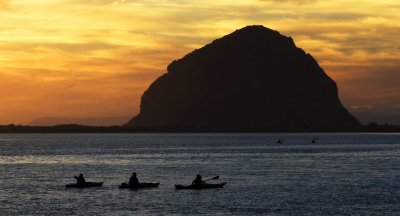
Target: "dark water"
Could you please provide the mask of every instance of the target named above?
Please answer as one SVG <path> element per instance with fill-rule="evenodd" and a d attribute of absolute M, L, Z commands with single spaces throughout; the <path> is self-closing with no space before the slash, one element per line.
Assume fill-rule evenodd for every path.
<path fill-rule="evenodd" d="M 24 134 L 0 134 L 0 215 L 177 215 L 328 215 L 398 215 L 400 211 L 400 134 Z M 228 181 L 226 188 L 200 191 L 175 191 L 173 184 L 189 184 L 198 172 L 206 177 L 221 176 L 216 182 Z M 132 171 L 136 171 L 140 181 L 161 181 L 160 188 L 134 191 L 117 189 L 119 184 L 128 180 Z M 74 182 L 73 176 L 83 172 L 88 181 L 105 181 L 104 186 L 100 188 L 82 189 L 64 189 L 65 184 Z M 283 145 L 275 142 L 280 138 L 285 138 Z M 312 145 L 311 140 L 319 136 L 318 142 Z"/>

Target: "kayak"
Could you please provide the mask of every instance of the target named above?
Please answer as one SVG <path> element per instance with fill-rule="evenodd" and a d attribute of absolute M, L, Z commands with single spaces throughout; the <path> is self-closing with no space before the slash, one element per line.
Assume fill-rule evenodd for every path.
<path fill-rule="evenodd" d="M 82 188 L 95 187 L 99 187 L 103 185 L 103 182 L 87 182 L 83 184 L 75 184 L 77 183 L 68 184 L 67 183 L 66 188 Z"/>
<path fill-rule="evenodd" d="M 153 188 L 158 187 L 160 183 L 141 183 L 137 184 L 139 185 L 131 186 L 126 183 L 122 183 L 119 187 L 119 189 L 132 189 L 149 188 Z"/>
<path fill-rule="evenodd" d="M 175 189 L 203 189 L 218 188 L 222 188 L 226 183 L 225 181 L 224 183 L 216 184 L 208 184 L 192 185 L 185 186 L 181 185 L 175 185 Z"/>

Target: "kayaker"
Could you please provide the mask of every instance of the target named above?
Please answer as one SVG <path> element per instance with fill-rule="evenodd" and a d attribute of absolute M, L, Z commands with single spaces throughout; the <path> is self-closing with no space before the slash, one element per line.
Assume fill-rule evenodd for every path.
<path fill-rule="evenodd" d="M 77 180 L 77 184 L 85 184 L 86 183 L 85 178 L 84 179 L 82 172 L 81 175 L 80 173 L 78 177 L 76 176 L 73 177 Z"/>
<path fill-rule="evenodd" d="M 203 184 L 206 182 L 202 180 L 202 176 L 199 174 L 198 173 L 195 179 L 192 183 L 192 185 L 198 185 Z"/>
<path fill-rule="evenodd" d="M 139 180 L 138 180 L 136 172 L 133 172 L 131 177 L 130 178 L 129 182 L 129 186 L 132 186 L 139 185 Z"/>

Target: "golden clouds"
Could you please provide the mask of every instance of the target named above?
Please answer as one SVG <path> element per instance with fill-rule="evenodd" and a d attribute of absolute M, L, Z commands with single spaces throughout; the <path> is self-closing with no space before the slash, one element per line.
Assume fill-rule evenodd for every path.
<path fill-rule="evenodd" d="M 0 10 L 4 10 L 8 8 L 9 2 L 9 0 L 0 0 Z"/>
<path fill-rule="evenodd" d="M 390 80 L 398 80 L 399 63 L 400 25 L 397 21 L 400 17 L 400 3 L 392 0 L 367 0 L 362 2 L 350 0 L 318 1 L 304 1 L 288 0 L 283 3 L 273 0 L 223 0 L 219 1 L 203 0 L 166 0 L 162 1 L 148 0 L 44 0 L 37 1 L 25 0 L 0 0 L 0 74 L 0 92 L 5 92 L 0 109 L 0 124 L 13 122 L 18 123 L 26 123 L 35 118 L 48 116 L 83 117 L 133 115 L 138 111 L 141 94 L 153 80 L 164 72 L 169 62 L 217 38 L 247 25 L 262 24 L 294 38 L 297 45 L 313 55 L 333 78 L 338 82 L 342 99 L 348 107 L 358 107 L 366 105 L 376 107 L 378 100 L 395 101 L 382 106 L 381 110 L 399 106 L 397 88 Z M 362 94 L 368 90 L 367 84 L 380 89 L 380 93 Z"/>

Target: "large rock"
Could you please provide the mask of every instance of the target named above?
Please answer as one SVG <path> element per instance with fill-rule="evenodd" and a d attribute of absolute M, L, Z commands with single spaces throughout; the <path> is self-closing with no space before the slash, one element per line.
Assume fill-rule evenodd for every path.
<path fill-rule="evenodd" d="M 356 130 L 361 124 L 343 107 L 338 97 L 338 90 L 335 83 L 323 70 L 311 55 L 296 47 L 292 39 L 282 35 L 278 32 L 261 26 L 248 26 L 221 38 L 201 48 L 170 64 L 166 73 L 152 83 L 142 97 L 140 113 L 127 124 L 127 126 L 172 128 L 194 130 L 200 129 L 226 131 L 345 131 Z"/>

